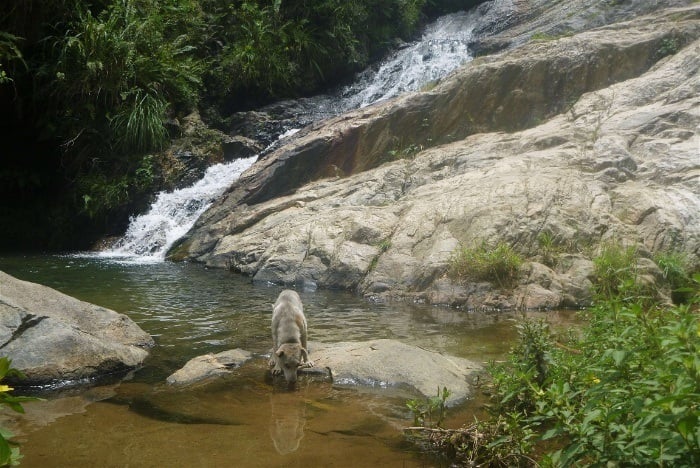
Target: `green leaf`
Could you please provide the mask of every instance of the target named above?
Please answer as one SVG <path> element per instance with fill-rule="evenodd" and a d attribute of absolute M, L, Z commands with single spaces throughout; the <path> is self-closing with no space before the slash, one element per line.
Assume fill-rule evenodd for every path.
<path fill-rule="evenodd" d="M 616 350 L 611 353 L 611 356 L 616 366 L 619 367 L 623 362 L 626 358 L 628 354 L 628 352 L 624 350 Z"/>
<path fill-rule="evenodd" d="M 561 434 L 563 430 L 559 427 L 555 427 L 548 430 L 542 435 L 541 439 L 544 440 L 548 440 Z"/>
<path fill-rule="evenodd" d="M 12 451 L 10 446 L 6 439 L 0 434 L 0 466 L 10 466 L 12 463 Z"/>
<path fill-rule="evenodd" d="M 676 426 L 677 430 L 686 441 L 692 436 L 694 436 L 694 432 L 698 422 L 698 414 L 689 414 L 679 420 Z"/>
<path fill-rule="evenodd" d="M 0 358 L 0 380 L 1 380 L 6 376 L 10 369 L 11 364 L 11 360 L 5 357 L 1 357 L 3 358 Z"/>

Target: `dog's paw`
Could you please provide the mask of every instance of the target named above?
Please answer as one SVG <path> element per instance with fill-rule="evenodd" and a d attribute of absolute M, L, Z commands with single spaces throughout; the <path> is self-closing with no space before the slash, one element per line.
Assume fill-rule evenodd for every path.
<path fill-rule="evenodd" d="M 274 359 L 270 359 L 269 362 L 269 367 L 273 367 L 276 366 L 276 361 Z"/>
<path fill-rule="evenodd" d="M 315 367 L 313 361 L 309 360 L 300 367 L 305 368 Z"/>

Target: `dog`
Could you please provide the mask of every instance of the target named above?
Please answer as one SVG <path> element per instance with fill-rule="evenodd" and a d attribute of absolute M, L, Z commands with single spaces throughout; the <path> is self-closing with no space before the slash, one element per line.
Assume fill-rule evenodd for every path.
<path fill-rule="evenodd" d="M 270 365 L 275 367 L 272 371 L 273 376 L 283 373 L 288 384 L 294 384 L 297 379 L 297 368 L 302 367 L 313 367 L 313 363 L 308 359 L 307 342 L 307 323 L 303 311 L 303 307 L 300 297 L 294 290 L 284 290 L 279 295 L 273 307 L 272 324 L 271 328 L 273 343 Z"/>

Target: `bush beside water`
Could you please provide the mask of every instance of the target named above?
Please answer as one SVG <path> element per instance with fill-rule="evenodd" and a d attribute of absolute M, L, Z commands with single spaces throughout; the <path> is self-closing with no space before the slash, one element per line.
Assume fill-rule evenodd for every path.
<path fill-rule="evenodd" d="M 674 289 L 684 291 L 686 303 L 662 306 L 654 301 L 658 296 L 650 285 L 639 280 L 637 250 L 612 244 L 604 247 L 595 261 L 597 306 L 582 313 L 587 322 L 581 329 L 564 335 L 554 332 L 544 320 L 527 320 L 518 325 L 519 339 L 505 362 L 490 364 L 489 370 L 492 380 L 488 390 L 491 396 L 490 419 L 454 430 L 426 429 L 426 439 L 445 456 L 460 465 L 507 466 L 700 466 L 700 319 L 698 315 L 700 300 L 700 274 L 691 275 L 678 266 L 684 264 L 676 254 L 664 254 L 656 260 Z"/>

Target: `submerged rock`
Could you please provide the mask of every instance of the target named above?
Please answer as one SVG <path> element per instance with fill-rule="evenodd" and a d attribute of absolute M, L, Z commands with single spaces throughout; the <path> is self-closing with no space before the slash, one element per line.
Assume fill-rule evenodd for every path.
<path fill-rule="evenodd" d="M 81 301 L 42 285 L 19 280 L 0 271 L 0 355 L 10 358 L 13 366 L 25 374 L 27 378 L 12 383 L 19 386 L 53 386 L 85 383 L 109 375 L 123 373 L 141 365 L 149 353 L 146 349 L 154 345 L 153 339 L 128 317 L 111 310 Z"/>

